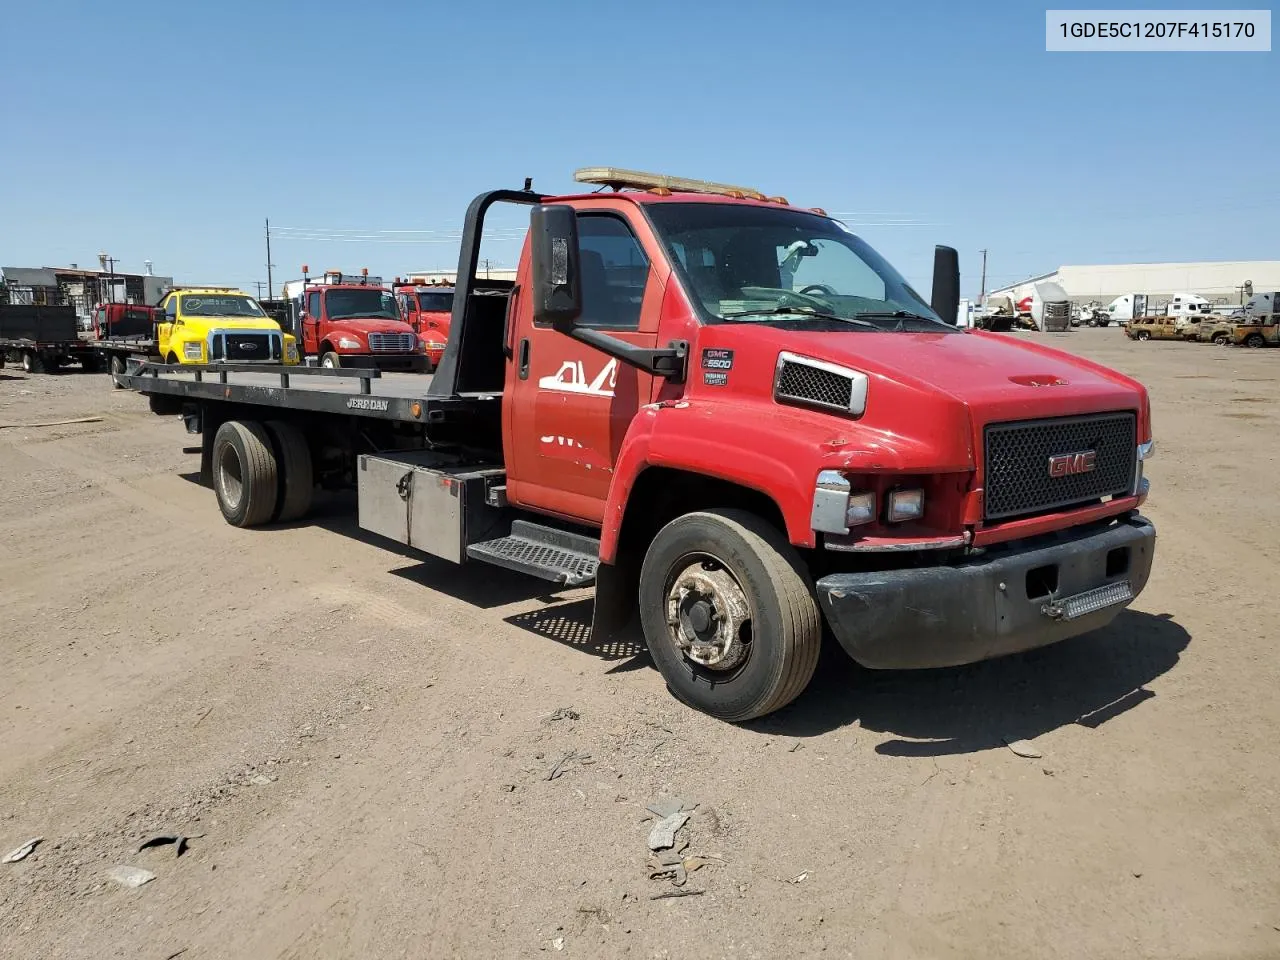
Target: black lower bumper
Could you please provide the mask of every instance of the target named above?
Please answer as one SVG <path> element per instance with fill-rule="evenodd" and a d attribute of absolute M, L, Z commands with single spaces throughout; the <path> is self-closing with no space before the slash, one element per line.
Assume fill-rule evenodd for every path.
<path fill-rule="evenodd" d="M 430 359 L 424 354 L 391 354 L 387 355 L 377 354 L 342 354 L 339 359 L 343 367 L 366 369 L 377 369 L 389 372 L 410 372 L 421 373 L 430 371 Z"/>
<path fill-rule="evenodd" d="M 865 667 L 883 669 L 908 669 L 959 665 L 1043 646 L 1105 626 L 1145 587 L 1151 568 L 1156 533 L 1152 523 L 1136 515 L 1103 528 L 1061 534 L 1051 540 L 994 550 L 954 564 L 887 571 L 831 574 L 817 581 L 817 592 L 831 630 L 850 656 Z M 1117 585 L 1112 593 L 1097 600 L 1108 604 L 1090 612 L 1091 603 L 1081 600 L 1082 611 L 1064 607 L 1063 602 L 1111 584 Z M 1130 595 L 1126 599 L 1123 584 L 1128 583 Z"/>

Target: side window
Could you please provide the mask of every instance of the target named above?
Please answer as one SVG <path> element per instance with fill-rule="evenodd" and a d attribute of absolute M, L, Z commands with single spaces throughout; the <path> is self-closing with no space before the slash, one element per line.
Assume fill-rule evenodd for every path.
<path fill-rule="evenodd" d="M 615 216 L 583 214 L 578 219 L 581 256 L 583 312 L 581 321 L 584 325 L 622 329 L 638 329 L 643 296 L 649 271 L 649 262 L 640 244 L 624 221 Z"/>
<path fill-rule="evenodd" d="M 307 313 L 311 319 L 318 320 L 321 315 L 320 292 L 312 292 L 308 294 L 307 305 Z"/>
<path fill-rule="evenodd" d="M 165 302 L 164 309 L 166 321 L 172 322 L 176 318 L 178 310 L 178 297 L 174 296 L 170 296 Z"/>

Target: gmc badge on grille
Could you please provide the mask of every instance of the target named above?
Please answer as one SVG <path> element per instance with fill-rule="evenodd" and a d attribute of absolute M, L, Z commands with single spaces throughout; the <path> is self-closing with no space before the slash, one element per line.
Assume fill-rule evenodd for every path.
<path fill-rule="evenodd" d="M 1091 450 L 1079 452 L 1049 456 L 1048 461 L 1048 473 L 1051 478 L 1056 478 L 1092 472 L 1096 466 L 1096 451 Z"/>

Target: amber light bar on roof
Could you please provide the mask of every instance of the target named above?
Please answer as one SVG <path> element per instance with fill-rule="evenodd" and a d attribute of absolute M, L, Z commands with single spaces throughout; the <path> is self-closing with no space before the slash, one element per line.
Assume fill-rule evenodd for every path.
<path fill-rule="evenodd" d="M 766 200 L 770 199 L 758 190 L 751 188 L 611 167 L 589 167 L 575 170 L 574 181 L 609 186 L 616 190 L 626 188 L 722 195 L 742 199 Z"/>

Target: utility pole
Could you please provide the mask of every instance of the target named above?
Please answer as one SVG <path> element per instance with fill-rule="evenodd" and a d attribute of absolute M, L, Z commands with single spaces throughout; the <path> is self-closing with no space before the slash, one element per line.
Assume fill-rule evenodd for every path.
<path fill-rule="evenodd" d="M 484 258 L 485 272 L 485 278 L 489 280 L 490 268 L 490 258 Z"/>
<path fill-rule="evenodd" d="M 271 261 L 270 232 L 269 223 L 269 218 L 264 219 L 266 236 L 267 272 L 267 279 L 268 299 L 273 299 L 272 272 L 273 263 Z"/>
<path fill-rule="evenodd" d="M 985 249 L 981 249 L 982 259 L 982 275 L 979 299 L 980 304 L 985 298 L 985 281 L 987 261 L 987 255 L 988 251 Z"/>
<path fill-rule="evenodd" d="M 262 293 L 263 281 L 254 281 L 257 288 L 257 294 L 260 301 L 262 298 Z"/>

